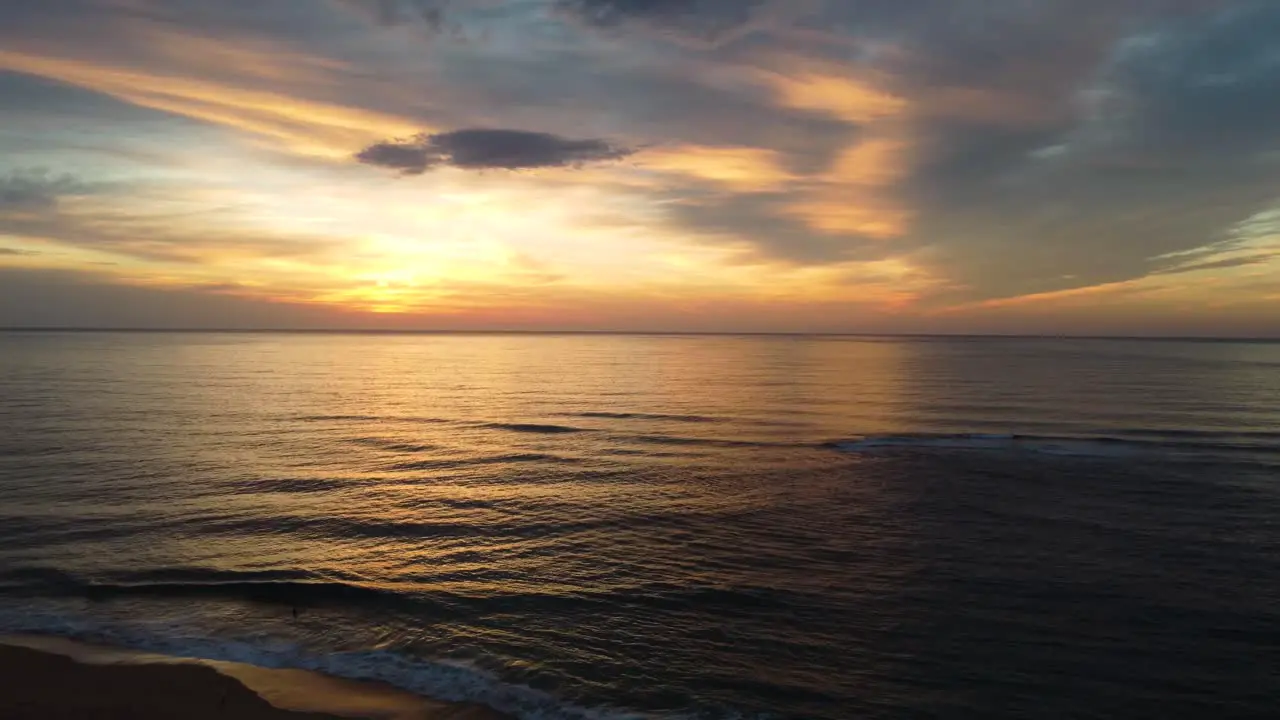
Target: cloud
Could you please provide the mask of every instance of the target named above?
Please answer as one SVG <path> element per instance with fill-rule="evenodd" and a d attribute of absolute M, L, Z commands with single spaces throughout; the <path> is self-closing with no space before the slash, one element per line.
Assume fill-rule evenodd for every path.
<path fill-rule="evenodd" d="M 0 256 L 14 256 L 23 257 L 36 256 L 40 254 L 39 252 L 10 248 L 0 247 Z"/>
<path fill-rule="evenodd" d="M 80 256 L 125 259 L 134 265 L 157 263 L 169 266 L 184 266 L 192 270 L 214 267 L 247 267 L 265 264 L 288 265 L 342 256 L 341 238 L 294 235 L 241 229 L 225 225 L 216 210 L 202 216 L 176 218 L 165 214 L 134 209 L 114 212 L 100 207 L 80 207 L 39 216 L 0 217 L 0 232 L 56 246 Z"/>
<path fill-rule="evenodd" d="M 877 259 L 885 254 L 883 249 L 868 253 L 879 242 L 853 229 L 838 233 L 815 233 L 792 210 L 790 192 L 698 194 L 693 188 L 685 188 L 683 192 L 673 193 L 666 205 L 670 221 L 676 230 L 694 234 L 704 242 L 738 249 L 741 261 L 757 263 L 763 261 L 798 266 L 818 266 L 844 262 L 853 259 Z"/>
<path fill-rule="evenodd" d="M 488 39 L 488 30 L 496 15 L 501 15 L 503 11 L 519 13 L 519 4 L 501 0 L 334 0 L 339 6 L 352 12 L 381 30 L 409 28 L 423 39 L 433 41 L 447 39 L 464 44 Z M 482 11 L 479 18 L 473 13 L 477 10 Z"/>
<path fill-rule="evenodd" d="M 45 171 L 14 172 L 7 176 L 0 177 L 0 215 L 44 213 L 55 210 L 61 195 L 82 194 L 89 190 L 88 186 L 69 175 L 53 175 Z"/>
<path fill-rule="evenodd" d="M 0 235 L 11 235 L 26 244 L 57 247 L 60 252 L 77 258 L 127 260 L 132 263 L 158 263 L 196 267 L 222 264 L 244 266 L 260 261 L 280 263 L 296 262 L 338 252 L 342 239 L 315 233 L 288 232 L 248 225 L 225 206 L 191 206 L 192 199 L 180 189 L 157 184 L 113 182 L 89 182 L 71 174 L 57 174 L 46 171 L 29 171 L 0 178 Z M 21 250 L 7 255 L 29 254 Z"/>
<path fill-rule="evenodd" d="M 754 69 L 708 61 L 704 54 L 680 50 L 661 52 L 647 46 L 631 49 L 623 37 L 605 43 L 573 44 L 543 48 L 513 57 L 474 49 L 455 51 L 452 62 L 437 65 L 438 83 L 454 91 L 447 108 L 468 107 L 478 116 L 458 117 L 442 124 L 452 127 L 483 127 L 499 117 L 507 127 L 535 128 L 572 136 L 622 138 L 632 145 L 665 146 L 746 147 L 781 153 L 780 163 L 790 172 L 811 172 L 825 167 L 859 130 L 854 124 L 828 113 L 780 105 L 773 88 L 760 82 Z"/>
<path fill-rule="evenodd" d="M 1267 264 L 1274 261 L 1278 257 L 1274 254 L 1255 255 L 1189 264 L 1158 270 L 1155 274 L 1169 275 L 1203 271 L 1208 270 L 1219 270 Z"/>
<path fill-rule="evenodd" d="M 655 29 L 674 39 L 712 46 L 742 37 L 754 30 L 789 24 L 797 17 L 812 14 L 825 0 L 535 0 L 529 3 L 510 0 L 337 0 L 340 4 L 382 27 L 415 26 L 430 36 L 447 36 L 457 39 L 471 37 L 476 27 L 492 23 L 496 17 L 513 17 L 532 10 L 543 11 L 550 9 L 552 15 L 594 30 Z"/>
<path fill-rule="evenodd" d="M 343 155 L 374 137 L 413 126 L 407 119 L 338 102 L 310 100 L 298 93 L 289 95 L 276 88 L 263 89 L 210 80 L 197 74 L 185 75 L 169 70 L 135 69 L 108 59 L 83 60 L 0 49 L 0 69 L 30 74 L 82 87 L 143 107 L 263 136 L 307 155 Z M 233 55 L 238 62 L 265 68 L 267 63 L 249 52 L 237 57 L 234 49 L 223 48 L 222 62 L 230 62 Z M 191 40 L 187 63 L 201 51 L 216 49 L 216 43 L 199 44 Z M 184 45 L 181 35 L 167 38 L 175 45 Z M 199 56 L 205 60 L 218 61 L 217 57 Z"/>
<path fill-rule="evenodd" d="M 384 26 L 392 26 L 412 22 L 422 22 L 435 31 L 441 30 L 444 20 L 444 13 L 450 4 L 448 0 L 343 0 L 344 4 L 374 20 Z"/>
<path fill-rule="evenodd" d="M 1137 279 L 1161 270 L 1160 257 L 1214 245 L 1230 234 L 1233 225 L 1272 203 L 1280 189 L 1280 132 L 1280 68 L 1273 49 L 1280 43 L 1280 6 L 1270 2 L 1216 3 L 1130 3 L 1101 7 L 1099 23 L 1062 15 L 1061 36 L 1077 35 L 1074 52 L 1046 38 L 1042 48 L 1025 46 L 1027 33 L 1011 35 L 1008 47 L 1026 76 L 1020 80 L 995 76 L 1002 92 L 1048 101 L 1041 121 L 1003 125 L 964 117 L 928 117 L 918 128 L 929 149 L 902 184 L 902 194 L 917 218 L 910 239 L 923 263 L 954 280 L 950 291 L 936 300 L 943 303 L 1058 293 Z M 976 77 L 960 62 L 949 77 L 970 82 Z M 1052 58 L 1073 58 L 1057 71 L 1040 69 Z M 1043 96 L 1033 87 L 1037 78 L 1054 92 Z M 1064 9 L 1068 3 L 1047 2 L 1034 7 Z"/>
<path fill-rule="evenodd" d="M 1266 0 L 1239 2 L 1199 22 L 1179 22 L 1130 37 L 1118 44 L 1084 98 L 1091 121 L 1081 130 L 1082 150 L 1126 151 L 1126 159 L 1146 158 L 1158 163 L 1187 160 L 1220 161 L 1236 154 L 1280 149 L 1280 54 L 1275 51 L 1280 38 L 1280 4 Z"/>
<path fill-rule="evenodd" d="M 637 158 L 641 167 L 654 171 L 704 180 L 714 185 L 747 192 L 757 192 L 778 189 L 797 178 L 782 165 L 780 154 L 775 151 L 748 147 L 715 147 L 692 145 L 650 149 Z"/>
<path fill-rule="evenodd" d="M 633 152 L 598 139 L 574 140 L 547 133 L 497 129 L 465 129 L 441 134 L 421 134 L 407 139 L 386 141 L 369 146 L 355 156 L 362 163 L 389 168 L 409 175 L 418 174 L 439 166 L 450 166 L 466 170 L 505 169 L 509 170 L 574 166 L 588 163 L 620 159 Z"/>
<path fill-rule="evenodd" d="M 712 42 L 720 41 L 737 34 L 753 23 L 769 0 L 557 0 L 556 7 L 559 12 L 592 27 L 613 29 L 638 21 L 669 31 L 677 31 L 688 36 Z"/>
<path fill-rule="evenodd" d="M 207 289 L 162 289 L 132 285 L 102 273 L 66 270 L 0 267 L 0 327 L 155 328 L 321 328 L 368 323 L 368 318 L 350 318 L 336 309 L 240 297 Z"/>

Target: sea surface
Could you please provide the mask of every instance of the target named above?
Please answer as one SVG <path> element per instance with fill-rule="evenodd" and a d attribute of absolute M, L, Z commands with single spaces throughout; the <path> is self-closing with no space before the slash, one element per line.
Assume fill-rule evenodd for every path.
<path fill-rule="evenodd" d="M 1280 343 L 1121 340 L 567 335 L 454 335 L 8 332 L 0 335 L 0 633 L 44 632 L 160 652 L 379 679 L 433 697 L 481 702 L 524 718 L 858 719 L 863 718 L 1274 718 L 1280 710 Z"/>

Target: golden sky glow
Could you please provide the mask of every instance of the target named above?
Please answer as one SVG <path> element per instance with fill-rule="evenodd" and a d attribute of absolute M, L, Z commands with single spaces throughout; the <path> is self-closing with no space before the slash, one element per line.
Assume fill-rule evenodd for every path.
<path fill-rule="evenodd" d="M 984 332 L 1177 332 L 1271 333 L 1280 279 L 1273 182 L 1280 173 L 1280 142 L 1223 98 L 1221 124 L 1239 144 L 1215 153 L 1197 149 L 1229 136 L 1176 124 L 1181 108 L 1166 90 L 1160 114 L 1146 115 L 1148 68 L 1191 46 L 1182 35 L 1227 32 L 1209 9 L 1178 24 L 1164 16 L 1110 15 L 1087 27 L 1024 25 L 1018 69 L 985 63 L 963 31 L 884 26 L 867 37 L 852 31 L 838 2 L 761 14 L 707 38 L 640 4 L 617 33 L 529 5 L 453 2 L 449 34 L 414 25 L 380 25 L 361 3 L 282 1 L 277 7 L 236 11 L 212 2 L 190 11 L 156 2 L 85 0 L 74 10 L 0 10 L 0 92 L 22 101 L 0 107 L 0 271 L 11 280 L 3 324 L 76 323 L 78 287 L 209 300 L 207 324 L 478 328 Z M 1137 22 L 1150 29 L 1153 58 L 1119 52 Z M 1269 81 L 1253 79 L 1244 52 L 1236 86 L 1259 93 Z"/>

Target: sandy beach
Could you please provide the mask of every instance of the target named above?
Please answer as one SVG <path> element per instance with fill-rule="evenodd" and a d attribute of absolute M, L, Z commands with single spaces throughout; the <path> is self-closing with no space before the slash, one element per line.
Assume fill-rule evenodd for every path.
<path fill-rule="evenodd" d="M 351 681 L 304 671 L 260 668 L 237 663 L 197 661 L 80 644 L 58 638 L 22 636 L 0 639 L 0 675 L 6 678 L 0 697 L 0 720 L 112 719 L 147 720 L 171 719 L 318 720 L 337 718 L 371 718 L 381 720 L 503 720 L 506 716 L 481 706 L 435 701 L 375 683 Z"/>

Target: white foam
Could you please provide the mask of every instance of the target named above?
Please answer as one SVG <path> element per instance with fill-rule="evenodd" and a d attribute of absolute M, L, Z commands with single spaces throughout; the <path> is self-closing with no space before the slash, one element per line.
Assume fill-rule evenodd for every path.
<path fill-rule="evenodd" d="M 481 704 L 524 720 L 692 720 L 684 715 L 643 713 L 615 707 L 588 708 L 567 703 L 532 687 L 502 682 L 496 675 L 472 664 L 450 659 L 427 660 L 387 650 L 370 650 L 324 654 L 311 652 L 296 644 L 266 637 L 247 641 L 190 636 L 180 627 L 104 627 L 87 620 L 37 613 L 0 613 L 0 635 L 33 634 L 63 636 L 86 642 L 163 655 L 169 658 L 232 662 L 267 668 L 288 668 L 306 670 L 341 678 L 382 682 L 425 697 L 444 701 Z"/>

